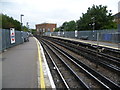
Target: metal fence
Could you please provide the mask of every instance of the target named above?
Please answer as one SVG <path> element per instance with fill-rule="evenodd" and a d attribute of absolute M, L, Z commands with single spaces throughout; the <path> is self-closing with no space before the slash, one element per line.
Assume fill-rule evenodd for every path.
<path fill-rule="evenodd" d="M 15 43 L 11 44 L 10 31 L 11 30 L 1 29 L 0 30 L 0 51 L 2 51 L 8 48 L 15 46 L 24 42 L 24 38 L 28 36 L 26 36 L 27 34 L 26 33 L 28 32 L 16 31 L 15 32 Z"/>
<path fill-rule="evenodd" d="M 0 52 L 2 49 L 2 30 L 0 28 Z"/>
<path fill-rule="evenodd" d="M 83 39 L 92 40 L 107 41 L 107 42 L 120 43 L 120 32 L 117 31 L 117 29 L 113 30 L 101 30 L 87 31 L 71 31 L 57 32 L 45 32 L 44 35 L 47 36 L 57 36 L 71 38 Z"/>

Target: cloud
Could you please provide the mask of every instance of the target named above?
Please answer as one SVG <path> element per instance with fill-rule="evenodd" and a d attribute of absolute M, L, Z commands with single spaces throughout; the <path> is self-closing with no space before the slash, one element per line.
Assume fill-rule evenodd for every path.
<path fill-rule="evenodd" d="M 98 5 L 103 4 L 101 5 L 106 5 L 108 6 L 108 10 L 112 10 L 112 11 L 114 14 L 118 12 L 117 11 L 118 7 L 117 8 L 118 2 L 119 0 L 87 0 L 1 0 L 1 1 L 3 5 L 3 13 L 7 14 L 20 21 L 20 14 L 24 14 L 23 21 L 25 26 L 26 22 L 29 22 L 31 28 L 35 28 L 35 24 L 46 22 L 50 22 L 57 23 L 59 27 L 64 21 L 76 20 L 79 19 L 80 16 L 87 11 L 88 7 L 91 7 L 93 4 Z"/>

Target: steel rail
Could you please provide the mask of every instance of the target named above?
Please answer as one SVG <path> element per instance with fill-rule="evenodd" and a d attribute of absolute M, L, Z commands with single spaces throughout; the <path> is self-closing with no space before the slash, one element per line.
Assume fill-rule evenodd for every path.
<path fill-rule="evenodd" d="M 54 66 L 57 71 L 57 72 L 61 79 L 64 84 L 65 88 L 68 88 L 66 89 L 70 90 L 70 87 L 64 78 L 57 65 L 54 61 L 53 59 L 45 47 L 44 46 L 42 41 L 41 43 L 43 47 L 43 48 L 49 57 Z"/>
<path fill-rule="evenodd" d="M 56 40 L 58 40 L 66 42 L 70 44 L 70 43 L 75 45 L 79 45 L 80 49 L 81 48 L 86 49 L 86 47 L 82 47 L 84 46 L 91 47 L 89 46 L 93 47 L 91 45 L 87 44 L 85 44 L 81 46 L 80 45 L 83 44 L 83 43 L 75 41 L 67 40 L 59 38 L 51 37 L 44 37 L 46 38 L 50 38 Z M 105 56 L 111 60 L 112 61 L 119 62 L 120 64 L 120 58 L 112 56 L 109 55 L 101 52 L 98 52 L 100 55 Z M 97 51 L 87 48 L 87 52 L 88 51 L 90 51 L 91 53 L 91 51 L 96 53 Z M 116 53 L 120 53 L 120 51 L 118 52 Z M 96 48 L 97 50 L 97 45 Z"/>
<path fill-rule="evenodd" d="M 73 62 L 74 65 L 76 65 L 85 72 L 91 77 L 95 80 L 105 88 L 109 89 L 110 90 L 110 88 L 98 79 L 89 72 L 87 71 L 89 70 L 84 69 L 80 64 L 76 63 L 76 61 L 71 58 L 66 54 L 59 48 L 59 50 L 56 46 L 52 47 L 54 48 L 66 57 L 72 62 Z"/>
<path fill-rule="evenodd" d="M 67 42 L 72 43 L 76 45 L 77 44 L 84 46 L 87 46 L 88 48 L 88 46 L 92 48 L 97 49 L 97 47 L 101 48 L 105 48 L 107 50 L 111 52 L 118 53 L 120 54 L 120 50 L 115 49 L 111 48 L 105 47 L 94 45 L 88 43 L 84 43 L 77 41 L 64 39 L 60 38 L 52 37 L 47 36 L 47 37 L 52 38 L 59 40 L 61 40 Z"/>
<path fill-rule="evenodd" d="M 108 58 L 110 61 L 113 61 L 113 64 L 114 62 L 119 63 L 120 66 L 120 58 L 114 57 L 114 56 L 111 56 L 101 52 L 98 52 L 98 54 L 99 54 L 105 57 L 104 58 L 107 57 L 106 59 Z M 97 51 L 94 50 L 92 50 L 88 48 L 82 47 L 81 46 L 76 46 L 75 44 L 79 44 L 79 43 L 75 43 L 75 44 L 74 43 L 71 43 L 71 44 L 74 44 L 75 46 L 80 48 L 86 51 L 85 49 L 87 49 L 87 51 L 89 51 L 89 52 L 97 53 Z M 66 41 L 70 44 L 69 42 L 74 42 L 74 41 L 65 40 Z M 60 39 L 61 40 L 61 39 Z M 63 41 L 64 41 L 64 40 Z"/>
<path fill-rule="evenodd" d="M 80 83 L 81 86 L 85 89 L 91 90 L 90 89 L 82 80 L 77 74 L 76 71 L 75 73 L 73 69 L 72 71 L 72 69 L 61 57 L 57 54 L 55 50 L 52 49 L 49 45 L 44 42 L 44 45 L 45 43 L 47 47 L 48 46 L 50 50 L 51 48 L 52 53 L 53 51 L 54 53 L 64 64 L 70 71 L 76 78 Z M 43 41 L 42 40 L 42 42 L 43 42 Z"/>
<path fill-rule="evenodd" d="M 104 83 L 104 85 L 110 88 L 120 88 L 120 86 L 119 86 L 113 82 L 109 79 L 97 72 L 87 66 L 83 63 L 81 62 L 73 56 L 72 56 L 59 48 L 60 49 L 56 49 L 59 51 L 60 50 L 68 55 L 73 59 L 75 60 L 73 61 L 75 61 L 84 67 L 84 69 L 88 70 L 89 73 L 90 71 L 92 75 L 94 75 L 98 80 L 99 78 L 99 82 L 100 80 L 103 84 Z M 54 47 L 56 47 L 55 44 Z M 103 80 L 104 82 L 102 82 Z M 53 44 L 52 45 L 53 47 Z M 57 46 L 57 48 L 58 48 L 58 47 Z"/>
<path fill-rule="evenodd" d="M 78 51 L 79 50 L 80 50 L 82 49 L 76 48 L 77 47 L 69 44 L 63 43 L 67 45 L 64 45 L 61 43 L 53 41 L 55 43 L 63 46 L 69 49 L 82 55 L 83 56 L 90 58 L 88 59 L 95 59 L 93 58 L 88 57 L 88 56 L 88 55 L 86 55 Z M 104 61 L 100 60 L 96 62 L 98 62 L 99 63 L 103 66 L 113 70 L 114 71 L 118 73 L 120 73 L 120 68 L 118 67 L 116 67 L 110 64 L 109 66 L 109 63 L 108 63 Z M 89 52 L 89 57 L 92 53 L 92 56 L 96 55 L 94 52 L 94 54 L 89 51 Z M 87 52 L 88 52 L 87 50 L 83 50 L 83 48 L 82 51 Z M 100 55 L 99 57 L 101 57 Z M 73 50 L 73 48 L 74 48 L 74 49 Z M 76 49 L 76 50 L 75 51 L 75 49 Z"/>

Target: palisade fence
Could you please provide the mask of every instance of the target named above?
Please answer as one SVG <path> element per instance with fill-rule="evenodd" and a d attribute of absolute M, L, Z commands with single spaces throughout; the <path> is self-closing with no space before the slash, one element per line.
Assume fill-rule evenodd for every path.
<path fill-rule="evenodd" d="M 0 51 L 2 51 L 8 48 L 15 46 L 24 42 L 24 37 L 28 37 L 26 36 L 27 34 L 26 33 L 28 32 L 16 31 L 15 29 L 15 43 L 11 44 L 10 31 L 11 30 L 4 29 L 0 29 Z"/>
<path fill-rule="evenodd" d="M 120 43 L 120 31 L 119 33 L 117 29 L 113 29 L 115 30 L 101 30 L 87 31 L 63 31 L 59 32 L 61 31 L 57 32 L 46 32 L 42 35 L 47 36 L 57 36 L 69 38 L 73 38 L 82 39 L 87 40 L 85 39 L 90 40 L 96 40 L 97 42 L 97 40 L 101 41 L 105 41 L 115 43 Z"/>

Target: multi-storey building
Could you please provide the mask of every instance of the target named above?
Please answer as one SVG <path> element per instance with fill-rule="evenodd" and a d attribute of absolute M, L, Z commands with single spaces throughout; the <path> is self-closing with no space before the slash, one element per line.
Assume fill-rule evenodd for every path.
<path fill-rule="evenodd" d="M 44 23 L 40 24 L 36 24 L 36 27 L 37 33 L 41 34 L 45 32 L 53 32 L 55 29 L 57 25 L 52 23 Z"/>

